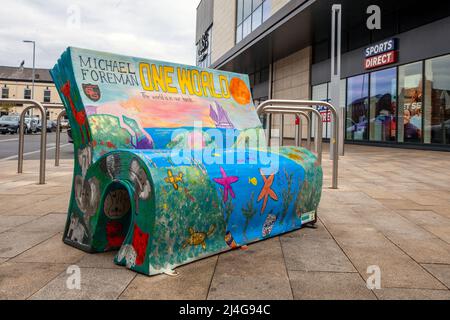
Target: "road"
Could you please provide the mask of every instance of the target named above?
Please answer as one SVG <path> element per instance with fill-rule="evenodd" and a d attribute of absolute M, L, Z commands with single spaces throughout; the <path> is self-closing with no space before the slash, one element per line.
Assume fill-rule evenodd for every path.
<path fill-rule="evenodd" d="M 0 135 L 0 162 L 6 160 L 17 160 L 19 134 L 12 135 L 6 134 L 8 135 Z M 30 135 L 25 135 L 24 152 L 24 160 L 39 159 L 40 149 L 40 134 L 34 134 Z M 61 134 L 61 159 L 73 159 L 73 145 L 68 143 L 68 138 L 65 129 Z M 50 160 L 55 158 L 56 133 L 48 133 L 47 138 L 47 159 Z"/>

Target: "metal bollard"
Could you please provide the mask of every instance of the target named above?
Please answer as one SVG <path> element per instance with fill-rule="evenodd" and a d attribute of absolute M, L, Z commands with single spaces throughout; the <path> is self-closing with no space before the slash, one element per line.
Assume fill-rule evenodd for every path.
<path fill-rule="evenodd" d="M 62 118 L 66 115 L 66 111 L 64 110 L 58 115 L 57 120 L 57 125 L 56 140 L 55 159 L 55 166 L 58 167 L 60 162 L 60 150 L 61 138 L 60 140 L 61 132 L 61 122 Z"/>
<path fill-rule="evenodd" d="M 45 174 L 46 154 L 47 132 L 47 123 L 46 112 L 43 106 L 39 102 L 32 100 L 13 100 L 14 103 L 33 104 L 33 106 L 26 107 L 22 112 L 20 116 L 19 142 L 18 159 L 18 174 L 23 173 L 24 142 L 24 122 L 26 114 L 31 109 L 35 108 L 39 109 L 41 113 L 42 123 L 41 135 L 40 154 L 40 165 L 39 180 L 39 184 L 45 184 Z"/>

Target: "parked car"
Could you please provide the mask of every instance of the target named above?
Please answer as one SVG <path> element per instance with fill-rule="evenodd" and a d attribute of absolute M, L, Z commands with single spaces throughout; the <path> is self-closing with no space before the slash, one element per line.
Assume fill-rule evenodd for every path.
<path fill-rule="evenodd" d="M 61 128 L 64 129 L 68 129 L 69 127 L 69 121 L 66 119 L 62 119 L 61 122 Z"/>
<path fill-rule="evenodd" d="M 3 134 L 8 134 L 6 133 L 14 134 L 19 132 L 19 116 L 3 116 L 1 117 L 0 118 L 0 133 Z"/>
<path fill-rule="evenodd" d="M 47 120 L 47 131 L 48 133 L 52 132 L 56 132 L 57 128 L 56 123 L 55 121 Z M 41 131 L 42 129 L 42 122 L 39 122 L 38 127 L 38 131 Z"/>
<path fill-rule="evenodd" d="M 38 130 L 38 121 L 33 118 L 25 118 L 25 122 L 26 126 L 25 130 L 25 134 L 36 133 Z"/>

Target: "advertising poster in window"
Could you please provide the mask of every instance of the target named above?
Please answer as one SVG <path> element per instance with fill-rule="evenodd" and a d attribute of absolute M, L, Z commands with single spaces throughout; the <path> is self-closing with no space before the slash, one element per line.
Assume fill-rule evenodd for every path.
<path fill-rule="evenodd" d="M 422 138 L 423 106 L 423 92 L 422 88 L 423 84 L 422 67 L 422 63 L 421 62 L 399 67 L 399 113 L 398 117 L 399 125 L 399 134 L 398 138 L 399 142 L 421 143 Z"/>

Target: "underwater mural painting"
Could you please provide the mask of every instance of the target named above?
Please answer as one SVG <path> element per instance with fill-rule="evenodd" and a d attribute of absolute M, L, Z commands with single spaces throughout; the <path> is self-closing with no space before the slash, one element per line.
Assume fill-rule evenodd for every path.
<path fill-rule="evenodd" d="M 64 237 L 65 243 L 92 253 L 116 250 L 115 263 L 147 275 L 170 272 L 176 267 L 199 259 L 294 230 L 315 222 L 322 189 L 322 170 L 315 155 L 307 149 L 293 147 L 267 148 L 264 132 L 252 100 L 248 76 L 239 74 L 68 47 L 51 72 L 52 76 L 65 106 L 73 132 L 75 155 L 73 188 Z"/>

